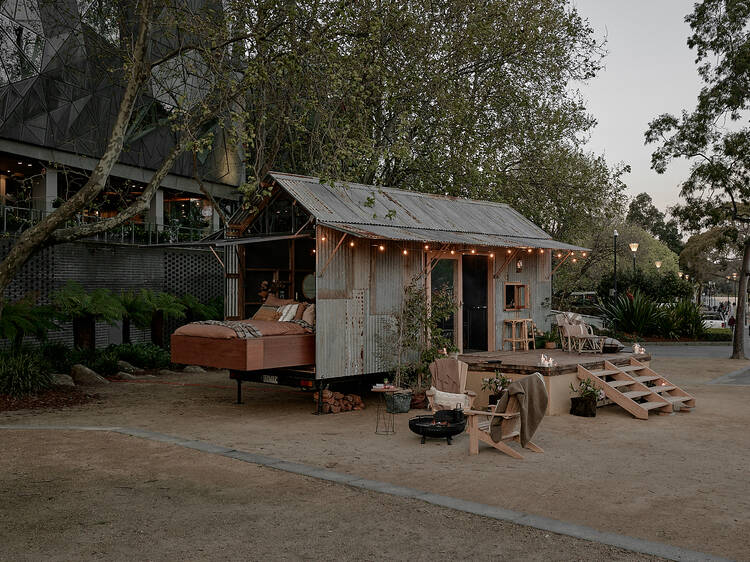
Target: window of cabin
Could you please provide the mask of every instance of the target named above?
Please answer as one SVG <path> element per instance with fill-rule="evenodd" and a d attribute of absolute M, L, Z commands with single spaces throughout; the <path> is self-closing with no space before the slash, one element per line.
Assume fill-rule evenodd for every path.
<path fill-rule="evenodd" d="M 505 283 L 505 310 L 517 310 L 529 308 L 528 291 L 528 285 L 521 283 Z"/>

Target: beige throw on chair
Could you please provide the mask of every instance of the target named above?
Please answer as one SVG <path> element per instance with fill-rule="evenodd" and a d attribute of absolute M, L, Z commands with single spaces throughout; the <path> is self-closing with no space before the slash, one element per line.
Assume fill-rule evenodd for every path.
<path fill-rule="evenodd" d="M 468 372 L 468 365 L 465 363 L 456 359 L 446 358 L 435 360 L 429 367 L 432 379 L 432 387 L 439 391 L 458 395 L 462 394 L 468 396 L 468 407 L 469 409 L 472 405 L 477 393 L 465 389 Z M 452 409 L 455 405 L 438 404 L 435 400 L 435 392 L 430 388 L 426 393 L 432 412 L 442 409 Z"/>
<path fill-rule="evenodd" d="M 469 454 L 479 454 L 479 440 L 514 458 L 523 459 L 522 455 L 505 443 L 507 441 L 519 441 L 524 448 L 540 453 L 544 451 L 530 440 L 534 434 L 545 413 L 548 399 L 546 390 L 542 376 L 536 373 L 511 384 L 506 395 L 489 411 L 485 412 L 472 410 L 468 410 Z M 487 419 L 480 422 L 478 418 Z"/>

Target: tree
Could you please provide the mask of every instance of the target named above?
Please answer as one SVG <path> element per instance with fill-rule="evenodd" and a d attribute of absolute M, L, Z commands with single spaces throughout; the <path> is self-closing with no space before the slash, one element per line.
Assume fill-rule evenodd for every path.
<path fill-rule="evenodd" d="M 680 235 L 677 221 L 673 218 L 666 220 L 665 214 L 656 208 L 650 195 L 646 193 L 639 193 L 631 202 L 629 206 L 626 220 L 630 223 L 638 226 L 649 232 L 668 246 L 674 253 L 679 254 L 684 246 Z"/>
<path fill-rule="evenodd" d="M 704 83 L 692 112 L 683 111 L 679 117 L 669 114 L 660 115 L 650 123 L 645 142 L 659 144 L 652 156 L 652 167 L 662 174 L 674 158 L 686 158 L 692 161 L 690 176 L 681 184 L 681 195 L 685 202 L 673 210 L 686 230 L 694 232 L 716 227 L 721 229 L 725 238 L 737 240 L 742 247 L 742 266 L 739 278 L 738 319 L 746 318 L 748 278 L 750 271 L 750 237 L 741 237 L 739 226 L 750 222 L 750 129 L 747 125 L 747 108 L 750 97 L 747 78 L 750 74 L 750 59 L 746 56 L 750 48 L 750 4 L 725 0 L 705 0 L 695 4 L 693 12 L 685 18 L 692 31 L 687 43 L 695 51 L 698 70 Z M 735 330 L 732 358 L 745 359 L 744 330 Z"/>

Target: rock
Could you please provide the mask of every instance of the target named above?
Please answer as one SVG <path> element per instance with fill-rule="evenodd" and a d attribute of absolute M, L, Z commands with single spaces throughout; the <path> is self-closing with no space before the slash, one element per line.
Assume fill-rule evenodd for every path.
<path fill-rule="evenodd" d="M 134 380 L 138 377 L 130 373 L 122 371 L 121 371 L 110 377 L 119 380 Z"/>
<path fill-rule="evenodd" d="M 109 384 L 109 381 L 84 365 L 77 364 L 72 366 L 71 371 L 71 376 L 76 385 L 91 386 Z"/>
<path fill-rule="evenodd" d="M 122 360 L 118 360 L 117 364 L 120 371 L 121 372 L 133 374 L 138 370 L 136 367 L 126 361 Z"/>
<path fill-rule="evenodd" d="M 205 369 L 199 366 L 194 365 L 191 365 L 184 367 L 183 372 L 190 373 L 206 373 Z"/>
<path fill-rule="evenodd" d="M 73 379 L 70 375 L 62 374 L 53 374 L 51 375 L 53 382 L 53 384 L 57 386 L 67 386 L 76 387 L 75 383 Z"/>
<path fill-rule="evenodd" d="M 176 373 L 174 371 L 167 369 L 160 369 L 158 372 L 159 375 L 164 376 L 172 376 Z"/>

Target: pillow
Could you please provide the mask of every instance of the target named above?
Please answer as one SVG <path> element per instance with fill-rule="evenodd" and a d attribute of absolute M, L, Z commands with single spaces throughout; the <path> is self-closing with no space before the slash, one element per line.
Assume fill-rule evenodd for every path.
<path fill-rule="evenodd" d="M 292 303 L 282 306 L 277 309 L 279 314 L 278 321 L 283 322 L 288 322 L 294 319 L 299 305 L 298 303 Z"/>
<path fill-rule="evenodd" d="M 255 313 L 252 318 L 253 320 L 266 321 L 276 321 L 278 318 L 278 313 L 277 308 L 272 306 L 262 305 Z"/>
<path fill-rule="evenodd" d="M 268 306 L 278 307 L 294 303 L 294 299 L 281 299 L 276 296 L 270 293 L 265 300 L 264 305 L 270 305 Z"/>
<path fill-rule="evenodd" d="M 294 319 L 296 321 L 302 320 L 303 315 L 306 308 L 309 306 L 308 303 L 299 303 Z"/>
<path fill-rule="evenodd" d="M 468 409 L 469 405 L 469 397 L 465 394 L 457 394 L 439 391 L 433 386 L 429 389 L 434 393 L 433 400 L 434 404 L 444 409 L 454 409 L 459 403 L 463 409 Z"/>
<path fill-rule="evenodd" d="M 301 319 L 311 325 L 315 325 L 315 305 L 311 303 L 304 311 Z"/>

